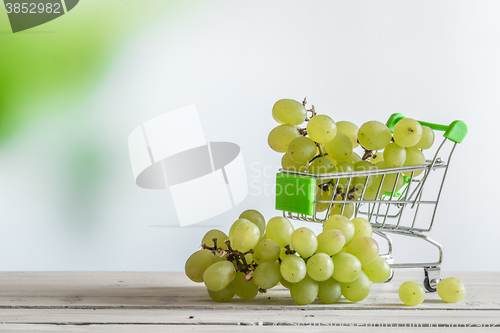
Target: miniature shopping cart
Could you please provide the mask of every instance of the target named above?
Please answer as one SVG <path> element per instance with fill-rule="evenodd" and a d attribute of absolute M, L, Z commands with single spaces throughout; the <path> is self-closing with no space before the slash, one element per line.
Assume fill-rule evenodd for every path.
<path fill-rule="evenodd" d="M 454 121 L 448 126 L 419 121 L 423 125 L 429 126 L 433 130 L 444 131 L 444 140 L 439 144 L 432 160 L 427 160 L 425 165 L 405 166 L 396 168 L 361 171 L 315 174 L 285 170 L 281 169 L 276 178 L 276 210 L 283 210 L 283 216 L 291 219 L 310 222 L 325 222 L 335 206 L 341 215 L 349 204 L 354 206 L 353 217 L 363 217 L 370 222 L 375 233 L 385 239 L 388 244 L 388 252 L 381 255 L 391 264 L 391 268 L 423 268 L 425 273 L 424 286 L 429 291 L 435 291 L 440 278 L 440 268 L 443 258 L 443 246 L 425 235 L 432 228 L 444 182 L 452 155 L 458 143 L 462 142 L 467 133 L 467 125 L 462 121 Z M 392 234 L 418 238 L 435 246 L 439 252 L 438 260 L 434 262 L 422 262 L 394 263 L 393 252 L 393 243 L 388 234 Z M 365 179 L 361 191 L 357 199 L 350 196 L 348 190 L 354 179 Z M 333 187 L 330 200 L 316 200 L 318 192 L 326 184 Z M 401 114 L 392 114 L 386 125 L 392 131 L 396 123 L 405 117 Z M 371 188 L 371 200 L 366 200 L 365 190 L 369 187 L 370 178 L 378 177 L 375 188 Z M 316 204 L 327 204 L 328 208 L 322 212 L 316 211 Z M 382 191 L 388 187 L 393 189 L 390 191 Z"/>

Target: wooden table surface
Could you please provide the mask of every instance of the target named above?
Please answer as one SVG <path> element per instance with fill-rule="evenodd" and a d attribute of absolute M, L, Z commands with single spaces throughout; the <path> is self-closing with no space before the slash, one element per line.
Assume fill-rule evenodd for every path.
<path fill-rule="evenodd" d="M 391 283 L 374 285 L 369 296 L 359 303 L 352 303 L 342 299 L 338 304 L 326 305 L 318 301 L 308 306 L 295 305 L 286 289 L 280 286 L 274 288 L 250 301 L 242 300 L 236 297 L 228 303 L 216 303 L 210 299 L 203 284 L 195 283 L 186 278 L 183 272 L 0 272 L 0 332 L 84 332 L 93 331 L 116 332 L 175 332 L 198 331 L 208 332 L 225 331 L 275 331 L 282 332 L 299 331 L 324 332 L 354 330 L 387 331 L 388 327 L 400 330 L 406 327 L 423 327 L 429 331 L 455 331 L 457 327 L 483 327 L 494 326 L 497 331 L 500 327 L 500 272 L 442 272 L 442 278 L 452 276 L 460 278 L 466 286 L 467 294 L 464 300 L 455 304 L 443 303 L 436 293 L 427 293 L 424 303 L 415 307 L 405 307 L 399 299 L 397 291 L 402 282 L 410 280 L 422 283 L 423 270 L 399 270 Z"/>

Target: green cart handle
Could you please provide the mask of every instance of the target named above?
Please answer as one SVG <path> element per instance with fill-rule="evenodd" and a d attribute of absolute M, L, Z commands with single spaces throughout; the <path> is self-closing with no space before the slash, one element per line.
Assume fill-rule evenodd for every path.
<path fill-rule="evenodd" d="M 460 120 L 456 120 L 449 125 L 443 125 L 420 121 L 418 122 L 422 125 L 427 126 L 434 130 L 443 131 L 445 132 L 443 136 L 456 143 L 461 143 L 465 137 L 467 133 L 467 126 L 464 122 Z M 390 117 L 386 124 L 386 125 L 392 132 L 396 123 L 406 117 L 400 113 L 393 113 Z"/>

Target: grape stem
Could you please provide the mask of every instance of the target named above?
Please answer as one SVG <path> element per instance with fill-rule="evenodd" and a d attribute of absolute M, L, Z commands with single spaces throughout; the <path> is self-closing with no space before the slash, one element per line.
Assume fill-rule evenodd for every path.
<path fill-rule="evenodd" d="M 365 148 L 363 148 L 365 151 L 364 156 L 363 154 L 362 160 L 366 160 L 371 157 L 375 155 L 374 154 L 372 150 L 369 150 Z"/>
<path fill-rule="evenodd" d="M 258 265 L 254 263 L 247 263 L 245 255 L 254 253 L 256 252 L 252 249 L 246 252 L 242 252 L 232 249 L 232 248 L 229 240 L 224 241 L 228 248 L 228 250 L 225 250 L 217 246 L 217 238 L 213 238 L 214 245 L 215 246 L 211 247 L 205 244 L 201 246 L 203 249 L 207 249 L 211 251 L 216 255 L 223 257 L 227 255 L 227 260 L 235 264 L 236 271 L 245 273 L 245 279 L 247 282 L 251 280 L 253 276 L 253 272 Z"/>
<path fill-rule="evenodd" d="M 317 114 L 315 110 L 315 108 L 313 104 L 311 108 L 311 109 L 305 111 L 310 112 L 311 112 L 311 115 L 308 119 L 306 116 L 305 121 L 308 121 Z"/>
<path fill-rule="evenodd" d="M 306 136 L 307 134 L 307 129 L 305 128 L 302 128 L 298 129 L 299 134 L 303 136 Z"/>
<path fill-rule="evenodd" d="M 324 157 L 325 155 L 321 146 L 319 143 L 316 143 L 317 147 L 318 147 L 319 153 L 321 157 Z"/>
<path fill-rule="evenodd" d="M 296 252 L 295 250 L 291 249 L 290 245 L 286 245 L 285 247 L 286 249 L 285 253 L 288 254 L 295 254 Z"/>

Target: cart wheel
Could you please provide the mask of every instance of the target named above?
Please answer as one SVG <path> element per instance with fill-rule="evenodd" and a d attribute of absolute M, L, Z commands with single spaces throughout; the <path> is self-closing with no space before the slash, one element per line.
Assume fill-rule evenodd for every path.
<path fill-rule="evenodd" d="M 428 277 L 426 276 L 424 279 L 423 283 L 425 288 L 426 288 L 427 291 L 432 292 L 436 292 L 436 288 L 433 288 L 430 284 Z"/>
<path fill-rule="evenodd" d="M 391 273 L 390 277 L 384 282 L 387 283 L 389 282 L 393 279 L 394 275 L 394 271 L 395 270 L 391 269 Z"/>

